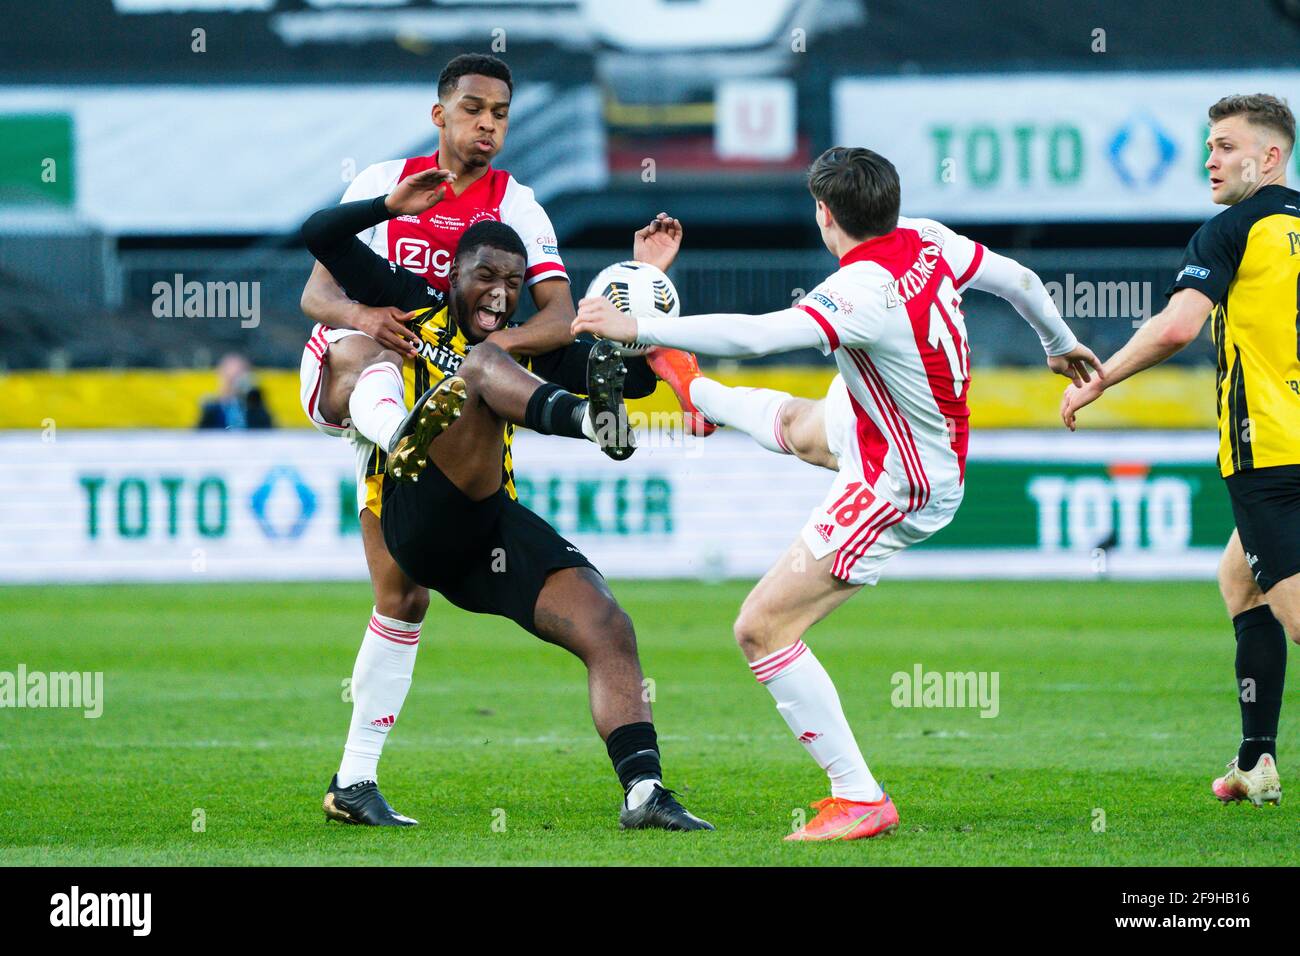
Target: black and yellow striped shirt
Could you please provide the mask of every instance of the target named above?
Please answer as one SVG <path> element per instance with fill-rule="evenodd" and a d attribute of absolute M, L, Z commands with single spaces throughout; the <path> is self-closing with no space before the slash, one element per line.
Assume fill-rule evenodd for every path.
<path fill-rule="evenodd" d="M 416 399 L 447 376 L 456 374 L 473 345 L 450 317 L 446 306 L 439 308 L 427 308 L 414 313 L 409 326 L 421 338 L 420 357 L 405 357 L 402 369 L 406 407 L 412 408 Z M 376 445 L 366 467 L 366 507 L 378 517 L 381 512 L 382 493 L 387 455 Z M 511 498 L 517 498 L 513 472 L 512 443 L 515 426 L 507 422 L 504 426 L 504 446 L 502 468 L 502 485 Z"/>
<path fill-rule="evenodd" d="M 1200 291 L 1213 302 L 1212 333 L 1217 355 L 1217 406 L 1220 444 L 1218 462 L 1223 477 L 1251 469 L 1300 464 L 1300 191 L 1272 184 L 1206 222 L 1190 240 L 1180 269 L 1167 294 L 1186 287 Z"/>
<path fill-rule="evenodd" d="M 356 238 L 355 234 L 395 215 L 387 209 L 384 195 L 373 199 L 340 204 L 317 211 L 303 224 L 302 233 L 307 247 L 354 301 L 371 306 L 392 306 L 413 314 L 408 326 L 418 334 L 422 343 L 419 358 L 405 357 L 403 365 L 405 404 L 409 410 L 426 390 L 457 371 L 473 346 L 449 313 L 447 295 L 427 284 L 424 278 L 382 258 Z M 551 352 L 521 360 L 521 364 L 543 380 L 554 383 L 575 394 L 585 394 L 587 361 L 594 340 L 586 337 Z M 654 391 L 658 381 L 643 357 L 637 356 L 626 359 L 628 376 L 624 384 L 625 398 L 645 397 Z M 366 466 L 366 507 L 376 515 L 380 515 L 386 455 L 375 447 Z M 512 442 L 516 426 L 505 422 L 501 484 L 512 498 L 517 497 L 513 471 Z"/>

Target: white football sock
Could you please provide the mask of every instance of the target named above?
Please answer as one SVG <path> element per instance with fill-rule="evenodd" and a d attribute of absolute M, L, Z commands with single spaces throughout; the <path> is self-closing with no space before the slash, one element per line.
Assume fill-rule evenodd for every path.
<path fill-rule="evenodd" d="M 803 641 L 799 640 L 792 645 L 750 663 L 751 669 L 759 681 L 765 685 L 776 701 L 778 710 L 792 731 L 828 775 L 833 796 L 860 802 L 877 802 L 884 794 L 869 770 L 846 719 L 835 687 L 828 674 Z"/>
<path fill-rule="evenodd" d="M 709 421 L 744 431 L 763 447 L 773 452 L 791 454 L 780 432 L 779 412 L 783 404 L 792 398 L 791 394 L 770 389 L 742 387 L 727 387 L 712 379 L 701 377 L 693 380 L 690 386 L 690 399 Z"/>
<path fill-rule="evenodd" d="M 661 779 L 653 777 L 646 777 L 636 782 L 627 792 L 625 799 L 625 804 L 628 809 L 636 809 L 646 802 L 652 795 L 656 786 L 662 786 Z"/>
<path fill-rule="evenodd" d="M 349 412 L 352 424 L 360 434 L 387 452 L 391 451 L 397 431 L 408 412 L 405 402 L 404 383 L 401 371 L 390 362 L 376 362 L 360 374 L 349 400 Z"/>
<path fill-rule="evenodd" d="M 338 784 L 347 787 L 364 780 L 377 780 L 377 767 L 385 740 L 400 712 L 410 686 L 418 648 L 421 624 L 401 621 L 381 615 L 374 611 L 354 666 L 351 683 L 353 710 L 350 728 L 338 774 Z"/>
<path fill-rule="evenodd" d="M 589 402 L 584 402 L 584 405 L 581 418 L 581 425 L 584 436 L 593 442 L 599 442 L 599 437 L 592 419 Z"/>

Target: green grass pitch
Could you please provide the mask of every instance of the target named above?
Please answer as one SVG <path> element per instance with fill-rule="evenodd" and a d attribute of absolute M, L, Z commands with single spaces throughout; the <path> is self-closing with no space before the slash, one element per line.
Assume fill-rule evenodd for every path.
<path fill-rule="evenodd" d="M 1293 809 L 1218 805 L 1207 788 L 1238 742 L 1231 631 L 1212 583 L 886 583 L 855 598 L 807 638 L 835 680 L 869 763 L 899 804 L 903 826 L 889 839 L 820 845 L 783 844 L 797 808 L 825 794 L 825 778 L 788 731 L 733 644 L 729 626 L 747 587 L 676 582 L 613 584 L 637 625 L 645 673 L 654 680 L 655 708 L 668 783 L 719 830 L 710 834 L 621 833 L 616 826 L 618 787 L 589 719 L 584 671 L 579 661 L 498 619 L 467 615 L 436 599 L 426 623 L 413 688 L 381 765 L 381 784 L 394 806 L 422 820 L 415 830 L 371 830 L 325 822 L 319 800 L 338 759 L 350 712 L 342 693 L 370 608 L 367 586 L 354 584 L 32 587 L 0 589 L 0 671 L 104 671 L 105 708 L 98 720 L 70 710 L 0 709 L 0 786 L 9 797 L 0 820 L 0 863 L 11 865 L 255 864 L 1098 865 L 1300 864 Z M 999 714 L 983 719 L 976 709 L 895 708 L 891 676 L 919 664 L 926 670 L 998 672 Z M 1283 716 L 1283 771 L 1298 722 L 1294 704 Z"/>

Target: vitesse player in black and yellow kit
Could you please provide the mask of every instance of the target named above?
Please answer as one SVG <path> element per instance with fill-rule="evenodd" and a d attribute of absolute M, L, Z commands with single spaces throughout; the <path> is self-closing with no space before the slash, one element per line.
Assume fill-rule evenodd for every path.
<path fill-rule="evenodd" d="M 611 342 L 577 342 L 531 361 L 531 372 L 486 338 L 513 317 L 525 271 L 526 251 L 516 232 L 498 221 L 485 220 L 466 229 L 454 254 L 446 302 L 419 276 L 387 262 L 354 235 L 394 215 L 419 213 L 436 203 L 439 177 L 426 172 L 408 177 L 389 196 L 327 208 L 315 213 L 302 228 L 309 249 L 356 302 L 415 311 L 410 324 L 422 344 L 417 358 L 390 356 L 361 372 L 340 406 L 350 410 L 354 428 L 377 445 L 369 475 L 388 551 L 409 577 L 469 611 L 507 616 L 532 633 L 577 655 L 588 668 L 592 716 L 626 792 L 619 823 L 628 828 L 707 830 L 712 826 L 689 813 L 661 783 L 660 757 L 631 622 L 585 555 L 514 498 L 510 448 L 514 425 L 596 443 L 613 458 L 623 459 L 632 452 L 622 402 L 625 380 L 629 396 L 650 394 L 656 379 L 641 359 L 628 372 Z M 343 788 L 334 777 L 324 799 L 327 817 L 355 823 L 410 826 L 414 821 L 393 811 L 371 780 Z"/>
<path fill-rule="evenodd" d="M 1209 318 L 1217 355 L 1218 463 L 1228 489 L 1236 525 L 1219 566 L 1219 585 L 1237 634 L 1236 666 L 1242 722 L 1242 743 L 1226 774 L 1213 781 L 1212 791 L 1223 802 L 1280 803 L 1276 742 L 1284 685 L 1287 634 L 1300 643 L 1300 193 L 1286 186 L 1286 170 L 1295 148 L 1295 116 L 1283 101 L 1265 94 L 1225 97 L 1209 109 L 1208 169 L 1214 202 L 1230 206 L 1196 231 L 1170 288 L 1168 306 L 1139 330 L 1103 367 L 1104 381 L 1067 389 L 1062 408 L 1063 421 L 1073 430 L 1076 412 L 1114 384 L 1169 357 L 1194 339 Z"/>

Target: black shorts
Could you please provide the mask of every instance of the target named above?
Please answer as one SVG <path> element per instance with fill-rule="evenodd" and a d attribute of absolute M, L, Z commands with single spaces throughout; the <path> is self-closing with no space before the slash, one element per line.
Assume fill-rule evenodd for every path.
<path fill-rule="evenodd" d="M 439 593 L 455 605 L 469 611 L 508 617 L 535 635 L 535 611 L 538 597 L 550 572 L 568 567 L 594 567 L 577 548 L 558 534 L 548 523 L 502 491 L 478 503 L 465 496 L 432 462 L 417 482 L 383 481 L 381 523 L 387 548 L 399 567 L 414 581 Z"/>
<path fill-rule="evenodd" d="M 1278 582 L 1300 572 L 1300 465 L 1286 465 L 1241 471 L 1226 478 L 1236 525 L 1247 561 L 1261 590 L 1267 592 Z"/>

